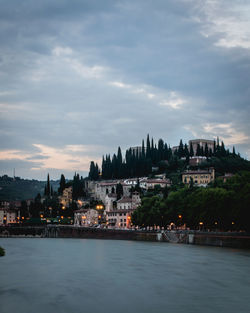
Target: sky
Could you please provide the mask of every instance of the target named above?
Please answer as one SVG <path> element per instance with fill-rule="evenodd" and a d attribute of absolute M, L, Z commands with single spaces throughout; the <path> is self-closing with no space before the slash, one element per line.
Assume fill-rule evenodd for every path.
<path fill-rule="evenodd" d="M 16 176 L 45 180 L 48 172 L 53 179 L 59 179 L 62 172 L 69 179 L 77 172 L 84 177 L 88 173 L 90 160 L 101 163 L 102 155 L 116 153 L 119 145 L 124 150 L 132 146 L 138 146 L 149 133 L 156 141 L 160 138 L 172 146 L 178 145 L 181 138 L 185 143 L 191 139 L 202 138 L 213 139 L 218 136 L 230 150 L 234 146 L 243 157 L 250 159 L 250 2 L 245 0 L 97 0 L 0 0 L 1 7 L 0 14 L 0 175 L 13 176 L 14 167 Z"/>

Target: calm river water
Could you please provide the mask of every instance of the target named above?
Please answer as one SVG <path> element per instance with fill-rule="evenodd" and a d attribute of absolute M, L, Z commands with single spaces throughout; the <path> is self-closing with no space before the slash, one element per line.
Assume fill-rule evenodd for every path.
<path fill-rule="evenodd" d="M 6 256 L 0 259 L 0 313 L 76 313 L 80 312 L 93 313 L 105 312 L 154 313 L 168 312 L 175 313 L 232 313 L 250 313 L 250 255 L 249 251 L 175 244 L 108 240 L 13 238 L 0 238 L 0 245 L 6 249 Z"/>

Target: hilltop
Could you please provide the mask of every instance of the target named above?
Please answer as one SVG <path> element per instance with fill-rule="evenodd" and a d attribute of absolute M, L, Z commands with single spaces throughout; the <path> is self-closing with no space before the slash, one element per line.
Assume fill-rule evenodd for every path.
<path fill-rule="evenodd" d="M 37 194 L 39 193 L 42 195 L 44 192 L 44 188 L 46 183 L 47 182 L 43 181 L 24 179 L 17 177 L 13 178 L 6 175 L 2 175 L 4 176 L 0 176 L 0 201 L 11 201 L 15 200 L 34 199 Z M 51 181 L 51 184 L 54 190 L 57 190 L 59 186 L 59 181 Z"/>

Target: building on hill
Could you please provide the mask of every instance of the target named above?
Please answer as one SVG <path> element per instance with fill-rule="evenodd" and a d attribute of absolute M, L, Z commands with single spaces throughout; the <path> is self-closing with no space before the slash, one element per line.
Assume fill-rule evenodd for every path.
<path fill-rule="evenodd" d="M 190 151 L 190 146 L 192 145 L 194 153 L 195 156 L 197 152 L 198 145 L 205 151 L 206 144 L 207 146 L 209 151 L 211 149 L 213 153 L 214 151 L 214 140 L 200 139 L 192 139 L 194 140 L 189 140 L 189 149 Z"/>
<path fill-rule="evenodd" d="M 129 197 L 123 197 L 119 200 L 117 202 L 117 208 L 106 212 L 106 219 L 108 223 L 108 227 L 111 228 L 131 228 L 131 215 L 134 211 L 141 203 L 141 201 L 140 196 L 138 192 L 134 192 L 131 198 Z"/>
<path fill-rule="evenodd" d="M 173 154 L 175 151 L 178 151 L 179 147 L 180 146 L 173 146 L 171 149 Z"/>
<path fill-rule="evenodd" d="M 188 170 L 182 173 L 182 182 L 185 184 L 190 184 L 192 180 L 194 184 L 200 186 L 205 186 L 211 182 L 214 181 L 215 177 L 215 172 L 214 168 L 210 168 L 207 170 L 198 170 L 196 171 Z"/>
<path fill-rule="evenodd" d="M 96 200 L 102 201 L 104 204 L 105 198 L 107 194 L 116 193 L 116 187 L 119 182 L 118 180 L 116 181 L 107 181 L 97 182 L 95 185 L 95 192 L 94 196 Z"/>
<path fill-rule="evenodd" d="M 64 189 L 63 192 L 62 196 L 60 196 L 60 204 L 64 207 L 69 207 L 72 202 L 72 198 L 73 190 L 72 186 L 69 187 Z"/>
<path fill-rule="evenodd" d="M 6 225 L 18 223 L 20 219 L 20 211 L 17 209 L 13 208 L 1 207 L 0 210 L 0 225 Z"/>
<path fill-rule="evenodd" d="M 232 173 L 226 173 L 224 174 L 226 175 L 217 177 L 223 180 L 223 182 L 225 182 L 229 179 L 235 175 Z"/>
<path fill-rule="evenodd" d="M 106 195 L 104 203 L 105 207 L 105 212 L 108 212 L 114 209 L 114 203 L 115 203 L 117 199 L 117 195 L 114 193 L 110 193 Z"/>
<path fill-rule="evenodd" d="M 145 179 L 140 181 L 140 186 L 141 188 L 146 190 L 150 189 L 154 189 L 154 187 L 158 185 L 159 186 L 162 188 L 166 187 L 166 186 L 170 187 L 171 185 L 171 181 L 168 179 L 156 178 L 152 179 L 154 178 L 150 179 Z"/>
<path fill-rule="evenodd" d="M 123 210 L 125 209 L 115 209 L 107 213 L 107 222 L 108 228 L 123 228 L 127 229 L 131 228 L 131 215 L 134 210 L 129 209 Z"/>
<path fill-rule="evenodd" d="M 117 201 L 117 209 L 120 210 L 128 210 L 133 209 L 133 210 L 137 209 L 137 208 L 141 203 L 141 201 L 140 196 L 138 192 L 133 192 L 132 197 L 129 197 L 125 196 L 121 198 L 121 199 Z"/>
<path fill-rule="evenodd" d="M 207 160 L 207 157 L 203 156 L 193 156 L 195 157 L 190 157 L 189 161 L 189 165 L 192 166 L 197 166 L 201 164 L 202 163 Z"/>
<path fill-rule="evenodd" d="M 98 220 L 99 214 L 97 210 L 93 209 L 82 209 L 74 211 L 74 225 L 89 227 L 93 226 L 98 224 Z"/>

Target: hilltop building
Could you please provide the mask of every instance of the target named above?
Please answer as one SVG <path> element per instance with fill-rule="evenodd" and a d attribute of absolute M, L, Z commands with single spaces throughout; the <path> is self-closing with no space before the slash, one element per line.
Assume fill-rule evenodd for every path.
<path fill-rule="evenodd" d="M 194 154 L 195 156 L 197 151 L 198 145 L 201 147 L 199 148 L 203 148 L 204 151 L 207 144 L 207 146 L 209 151 L 211 149 L 213 153 L 214 151 L 214 140 L 200 139 L 192 139 L 194 140 L 189 140 L 189 151 L 190 149 L 191 143 L 193 148 Z"/>
<path fill-rule="evenodd" d="M 207 170 L 201 170 L 193 171 L 189 170 L 182 173 L 182 182 L 185 184 L 190 184 L 192 180 L 195 185 L 204 186 L 205 186 L 215 179 L 215 172 L 214 168 L 210 168 Z"/>

